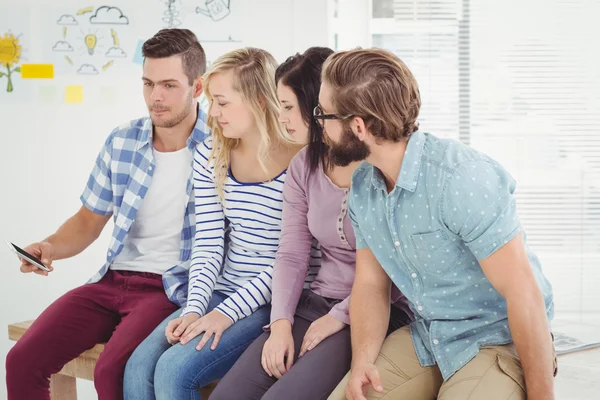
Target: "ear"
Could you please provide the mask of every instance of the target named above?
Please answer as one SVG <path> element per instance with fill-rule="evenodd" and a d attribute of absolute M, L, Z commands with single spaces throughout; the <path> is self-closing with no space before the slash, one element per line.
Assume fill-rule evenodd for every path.
<path fill-rule="evenodd" d="M 364 142 L 367 136 L 367 131 L 366 126 L 363 119 L 359 117 L 353 117 L 350 123 L 351 125 L 352 130 L 355 136 L 360 140 Z"/>
<path fill-rule="evenodd" d="M 203 89 L 203 81 L 201 76 L 197 78 L 196 78 L 193 83 L 193 96 L 194 98 L 198 98 L 202 93 Z"/>

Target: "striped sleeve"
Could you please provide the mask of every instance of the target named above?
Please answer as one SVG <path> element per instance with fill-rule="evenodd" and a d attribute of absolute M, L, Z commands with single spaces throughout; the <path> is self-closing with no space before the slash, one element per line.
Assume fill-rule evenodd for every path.
<path fill-rule="evenodd" d="M 195 206 L 196 230 L 193 245 L 189 276 L 188 297 L 186 306 L 181 315 L 196 313 L 203 316 L 206 312 L 210 300 L 223 262 L 225 225 L 223 208 L 218 196 L 212 171 L 208 164 L 211 138 L 198 145 L 194 156 L 193 171 Z"/>
<path fill-rule="evenodd" d="M 273 265 L 269 265 L 262 272 L 252 279 L 221 303 L 216 309 L 231 319 L 233 323 L 250 315 L 260 307 L 271 302 L 271 289 L 273 270 Z"/>

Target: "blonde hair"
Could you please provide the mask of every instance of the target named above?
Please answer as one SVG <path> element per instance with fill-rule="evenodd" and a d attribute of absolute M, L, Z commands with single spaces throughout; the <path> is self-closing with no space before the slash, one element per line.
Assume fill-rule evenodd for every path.
<path fill-rule="evenodd" d="M 417 82 L 410 70 L 399 58 L 392 53 L 381 49 L 359 49 L 335 53 L 326 60 L 322 70 L 322 80 L 332 87 L 332 101 L 336 114 L 347 115 L 352 115 L 363 119 L 367 128 L 372 135 L 379 139 L 395 142 L 405 139 L 418 129 L 417 118 L 419 114 L 421 103 L 419 90 Z"/>
<path fill-rule="evenodd" d="M 278 117 L 280 107 L 276 92 L 275 74 L 277 63 L 273 56 L 267 51 L 256 48 L 247 47 L 228 52 L 215 60 L 203 77 L 204 92 L 212 107 L 213 99 L 209 90 L 209 83 L 214 75 L 225 71 L 234 70 L 233 89 L 241 93 L 242 97 L 248 104 L 255 119 L 260 136 L 258 159 L 260 165 L 267 176 L 268 172 L 266 165 L 269 160 L 269 151 L 275 146 L 281 143 L 289 144 L 293 143 L 292 139 L 279 122 Z M 228 174 L 230 162 L 230 152 L 239 143 L 239 139 L 225 138 L 221 125 L 209 114 L 207 122 L 213 133 L 213 145 L 209 161 L 214 161 L 214 169 L 215 181 L 220 200 L 224 201 L 224 187 Z"/>

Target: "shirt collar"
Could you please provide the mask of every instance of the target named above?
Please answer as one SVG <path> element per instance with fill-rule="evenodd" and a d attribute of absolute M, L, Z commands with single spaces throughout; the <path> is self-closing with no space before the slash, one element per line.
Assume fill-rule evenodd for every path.
<path fill-rule="evenodd" d="M 409 138 L 399 174 L 395 185 L 403 189 L 413 192 L 415 191 L 422 162 L 422 155 L 426 138 L 424 133 L 420 131 L 415 131 Z M 380 171 L 373 166 L 372 183 L 376 189 L 386 190 L 385 182 Z"/>
<path fill-rule="evenodd" d="M 198 144 L 202 142 L 211 132 L 207 124 L 207 114 L 197 104 L 197 119 L 194 127 L 187 141 L 187 147 L 191 150 Z M 153 126 L 151 118 L 146 118 L 142 127 L 142 130 L 140 138 L 140 144 L 143 146 L 150 144 L 152 140 L 153 130 Z"/>
<path fill-rule="evenodd" d="M 197 115 L 198 117 L 195 125 L 189 138 L 188 137 L 187 145 L 189 149 L 193 149 L 198 144 L 204 141 L 207 136 L 211 134 L 210 128 L 208 126 L 207 121 L 208 117 L 205 111 L 201 109 L 198 103 L 197 110 Z"/>

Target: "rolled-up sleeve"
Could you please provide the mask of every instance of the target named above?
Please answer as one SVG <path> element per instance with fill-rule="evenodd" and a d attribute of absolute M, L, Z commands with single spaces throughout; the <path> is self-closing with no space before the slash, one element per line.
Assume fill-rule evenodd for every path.
<path fill-rule="evenodd" d="M 463 163 L 449 176 L 445 186 L 441 206 L 442 218 L 448 229 L 460 237 L 478 260 L 482 260 L 488 257 L 505 245 L 521 231 L 521 225 L 518 217 L 516 201 L 514 194 L 516 182 L 504 168 L 497 163 L 489 160 L 479 160 Z"/>

